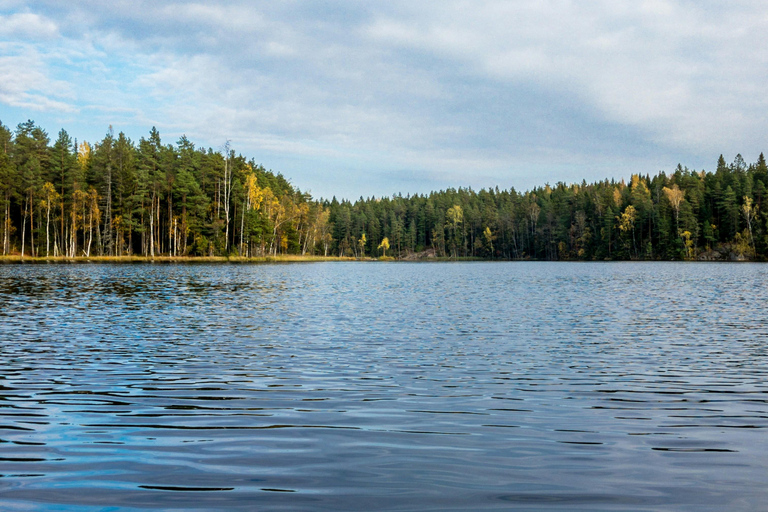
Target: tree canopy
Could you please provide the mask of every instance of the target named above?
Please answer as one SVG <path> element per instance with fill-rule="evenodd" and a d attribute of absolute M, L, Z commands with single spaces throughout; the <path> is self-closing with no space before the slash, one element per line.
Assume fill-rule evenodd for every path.
<path fill-rule="evenodd" d="M 528 191 L 459 188 L 414 195 L 345 200 L 312 198 L 282 176 L 235 152 L 228 144 L 218 150 L 198 148 L 183 135 L 175 144 L 165 144 L 155 128 L 137 142 L 109 128 L 101 142 L 78 142 L 62 129 L 52 143 L 47 132 L 30 120 L 12 130 L 0 123 L 0 193 L 2 253 L 37 256 L 144 255 L 148 256 L 313 254 L 351 256 L 418 257 L 425 254 L 457 258 L 571 260 L 766 259 L 768 255 L 768 168 L 762 154 L 750 165 L 738 154 L 730 165 L 720 155 L 714 172 L 694 171 L 679 165 L 672 174 L 631 175 L 628 182 L 607 180 L 592 183 L 543 185 Z"/>

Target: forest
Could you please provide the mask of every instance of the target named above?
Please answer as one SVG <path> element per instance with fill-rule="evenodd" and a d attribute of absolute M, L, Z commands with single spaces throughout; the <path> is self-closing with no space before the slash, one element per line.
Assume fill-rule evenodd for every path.
<path fill-rule="evenodd" d="M 460 188 L 415 195 L 362 198 L 356 200 L 314 199 L 283 176 L 234 151 L 228 143 L 218 150 L 198 148 L 183 135 L 175 144 L 165 144 L 154 127 L 136 143 L 110 127 L 102 141 L 79 142 L 62 129 L 54 141 L 45 130 L 30 120 L 12 130 L 0 122 L 0 212 L 3 256 L 65 259 L 102 256 L 184 257 L 191 256 L 220 256 L 244 258 L 285 255 L 314 255 L 365 258 L 429 258 L 527 260 L 765 260 L 768 254 L 768 170 L 763 153 L 750 165 L 739 155 L 729 164 L 721 154 L 713 172 L 691 170 L 679 164 L 672 174 L 634 174 L 626 181 L 605 180 L 591 183 L 543 185 L 528 191 Z"/>

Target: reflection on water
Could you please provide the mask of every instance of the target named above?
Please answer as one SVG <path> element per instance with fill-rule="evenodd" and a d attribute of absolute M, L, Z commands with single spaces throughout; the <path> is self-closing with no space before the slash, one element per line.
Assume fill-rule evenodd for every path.
<path fill-rule="evenodd" d="M 760 510 L 768 500 L 768 356 L 768 282 L 764 265 L 487 263 L 465 264 L 330 264 L 237 266 L 215 265 L 0 265 L 0 501 L 4 510 L 198 509 L 295 510 Z"/>

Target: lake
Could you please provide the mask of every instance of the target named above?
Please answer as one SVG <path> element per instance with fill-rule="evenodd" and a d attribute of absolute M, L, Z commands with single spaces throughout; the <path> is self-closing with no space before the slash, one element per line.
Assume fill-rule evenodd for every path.
<path fill-rule="evenodd" d="M 740 511 L 765 510 L 768 496 L 768 265 L 756 264 L 626 263 L 350 263 L 268 265 L 148 264 L 0 265 L 0 508 L 4 510 L 313 510 Z"/>

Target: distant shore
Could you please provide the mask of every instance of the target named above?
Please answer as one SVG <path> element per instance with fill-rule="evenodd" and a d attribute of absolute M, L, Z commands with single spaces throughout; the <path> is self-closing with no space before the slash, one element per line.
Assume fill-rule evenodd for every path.
<path fill-rule="evenodd" d="M 145 263 L 177 263 L 181 264 L 192 263 L 250 264 L 265 263 L 300 263 L 323 262 L 436 262 L 507 262 L 512 261 L 519 262 L 552 261 L 548 260 L 531 259 L 495 260 L 472 257 L 430 257 L 426 258 L 412 257 L 401 258 L 385 257 L 368 257 L 293 255 L 282 255 L 257 257 L 219 256 L 157 256 L 153 257 L 136 255 L 126 256 L 84 256 L 71 258 L 62 256 L 54 257 L 36 257 L 26 256 L 22 257 L 18 254 L 0 256 L 0 264 L 71 264 L 98 263 L 106 264 Z M 688 262 L 720 262 L 724 263 L 735 262 L 756 262 L 752 260 L 735 258 L 729 259 L 715 259 L 699 258 Z M 664 262 L 681 260 L 620 260 L 590 260 L 596 262 Z M 585 260 L 558 260 L 564 262 L 585 262 Z"/>

